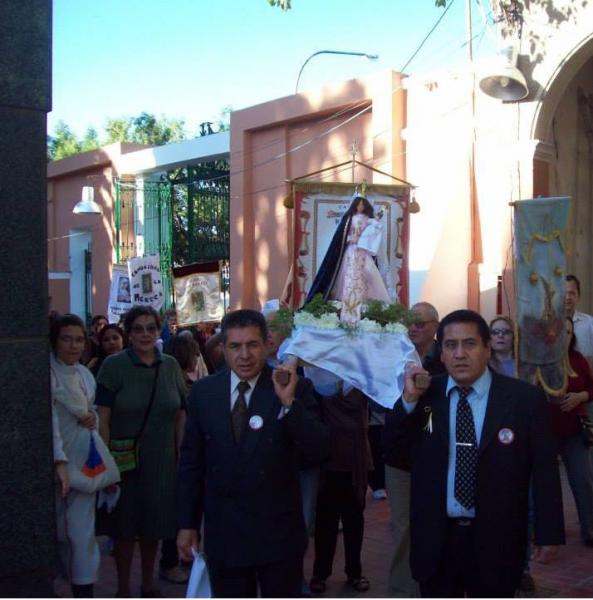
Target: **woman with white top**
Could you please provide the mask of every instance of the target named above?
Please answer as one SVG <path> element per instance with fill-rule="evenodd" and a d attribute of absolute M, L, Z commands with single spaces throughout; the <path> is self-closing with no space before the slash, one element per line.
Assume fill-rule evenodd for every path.
<path fill-rule="evenodd" d="M 74 446 L 82 443 L 84 436 L 78 435 L 80 428 L 93 429 L 97 427 L 97 417 L 93 408 L 95 393 L 95 381 L 89 370 L 79 363 L 85 349 L 86 335 L 84 324 L 78 316 L 67 314 L 55 319 L 52 323 L 50 333 L 51 348 L 50 364 L 54 458 L 58 478 L 61 484 L 56 500 L 58 547 L 63 570 L 70 581 L 73 597 L 92 597 L 100 562 L 100 555 L 94 532 L 95 524 L 95 493 L 86 493 L 75 488 L 75 483 L 69 480 L 66 469 L 70 453 L 80 454 L 81 449 Z"/>

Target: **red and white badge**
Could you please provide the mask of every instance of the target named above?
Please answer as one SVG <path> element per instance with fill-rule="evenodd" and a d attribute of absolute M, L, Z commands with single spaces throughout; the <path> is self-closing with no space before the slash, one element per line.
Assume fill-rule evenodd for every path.
<path fill-rule="evenodd" d="M 263 420 L 261 416 L 257 415 L 253 415 L 249 420 L 249 427 L 253 430 L 258 430 L 262 428 L 263 426 Z"/>
<path fill-rule="evenodd" d="M 505 445 L 509 445 L 509 444 L 513 443 L 515 437 L 514 433 L 511 429 L 507 428 L 501 428 L 498 433 L 498 438 L 499 442 Z"/>

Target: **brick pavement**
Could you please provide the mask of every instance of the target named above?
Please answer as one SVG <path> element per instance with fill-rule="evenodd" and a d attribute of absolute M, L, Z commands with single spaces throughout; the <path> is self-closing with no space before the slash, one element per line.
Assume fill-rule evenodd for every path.
<path fill-rule="evenodd" d="M 562 470 L 565 518 L 566 522 L 567 545 L 561 549 L 558 558 L 550 565 L 532 564 L 531 570 L 537 585 L 536 593 L 521 593 L 522 597 L 593 597 L 593 548 L 584 545 L 580 542 L 574 502 Z M 355 593 L 346 586 L 346 578 L 343 572 L 343 551 L 341 534 L 338 543 L 333 574 L 328 580 L 328 586 L 325 597 L 386 597 L 386 574 L 391 556 L 392 546 L 388 504 L 387 501 L 375 501 L 369 495 L 367 501 L 365 536 L 363 547 L 363 571 L 371 582 L 370 592 L 362 594 Z M 116 590 L 116 578 L 114 562 L 111 556 L 105 555 L 102 558 L 100 577 L 95 589 L 97 597 L 112 597 Z M 184 597 L 185 586 L 170 584 L 157 579 L 159 588 L 166 597 Z M 139 594 L 140 577 L 138 551 L 133 564 L 132 579 L 132 590 Z M 63 597 L 70 596 L 68 585 L 61 581 L 56 581 L 56 593 Z M 305 575 L 310 578 L 312 565 L 312 548 L 310 548 L 305 559 Z"/>

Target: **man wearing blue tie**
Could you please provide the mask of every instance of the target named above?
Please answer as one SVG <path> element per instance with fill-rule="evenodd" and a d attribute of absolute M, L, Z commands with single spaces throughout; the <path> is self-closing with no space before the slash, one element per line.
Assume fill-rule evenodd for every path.
<path fill-rule="evenodd" d="M 488 325 L 479 314 L 468 310 L 458 310 L 446 316 L 440 323 L 437 336 L 447 374 L 435 377 L 426 391 L 417 386 L 417 374 L 426 372 L 418 366 L 408 370 L 403 394 L 386 420 L 386 437 L 412 455 L 411 488 L 411 569 L 424 597 L 513 597 L 523 569 L 527 540 L 527 514 L 530 480 L 533 484 L 537 552 L 553 555 L 557 545 L 565 543 L 560 483 L 545 396 L 541 390 L 527 383 L 491 372 L 487 367 L 490 356 L 490 337 Z"/>

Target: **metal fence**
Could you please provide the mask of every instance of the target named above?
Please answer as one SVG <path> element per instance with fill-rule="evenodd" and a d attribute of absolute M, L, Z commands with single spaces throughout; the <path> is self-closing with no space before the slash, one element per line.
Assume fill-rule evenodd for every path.
<path fill-rule="evenodd" d="M 230 189 L 229 165 L 226 161 L 192 165 L 169 172 L 157 181 L 137 181 L 132 178 L 115 179 L 116 204 L 115 209 L 116 238 L 115 243 L 116 262 L 124 265 L 130 257 L 156 254 L 160 255 L 161 271 L 165 298 L 164 309 L 173 306 L 173 290 L 172 267 L 202 262 L 221 261 L 221 288 L 226 298 L 229 288 L 229 262 L 230 236 L 229 211 Z"/>

